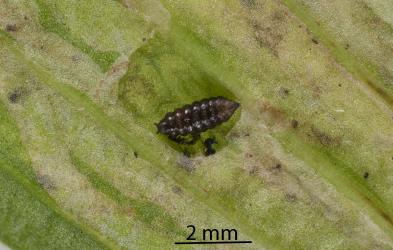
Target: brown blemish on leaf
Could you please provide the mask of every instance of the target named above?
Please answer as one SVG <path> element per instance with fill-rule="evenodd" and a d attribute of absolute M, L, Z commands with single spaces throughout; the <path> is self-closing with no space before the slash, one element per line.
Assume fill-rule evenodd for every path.
<path fill-rule="evenodd" d="M 43 186 L 43 188 L 47 190 L 52 190 L 56 188 L 55 183 L 51 180 L 49 176 L 44 174 L 45 175 L 38 175 L 37 178 L 38 183 L 42 186 Z"/>
<path fill-rule="evenodd" d="M 260 169 L 258 166 L 252 166 L 249 170 L 249 172 L 248 170 L 249 175 L 255 175 L 259 173 Z"/>
<path fill-rule="evenodd" d="M 247 158 L 252 158 L 254 156 L 250 153 L 246 153 L 245 156 Z"/>
<path fill-rule="evenodd" d="M 278 92 L 279 96 L 283 98 L 286 98 L 289 94 L 289 90 L 287 88 L 281 87 L 280 88 Z"/>
<path fill-rule="evenodd" d="M 293 119 L 291 121 L 291 127 L 295 129 L 298 128 L 299 122 L 297 120 Z"/>
<path fill-rule="evenodd" d="M 123 212 L 128 216 L 133 216 L 135 215 L 135 211 L 132 207 L 126 206 L 128 207 L 123 208 Z"/>
<path fill-rule="evenodd" d="M 282 125 L 287 127 L 288 125 L 288 121 L 285 112 L 269 103 L 265 102 L 263 102 L 260 106 L 260 112 L 263 118 L 267 123 L 269 125 L 279 126 Z"/>
<path fill-rule="evenodd" d="M 311 39 L 314 44 L 319 44 L 318 40 L 315 38 L 313 38 Z"/>
<path fill-rule="evenodd" d="M 312 125 L 311 130 L 313 134 L 318 140 L 322 145 L 327 146 L 335 146 L 339 145 L 341 141 L 339 138 L 330 136 L 326 133 L 313 126 Z"/>
<path fill-rule="evenodd" d="M 252 20 L 251 23 L 252 28 L 253 27 L 254 31 L 255 39 L 260 47 L 268 48 L 272 53 L 274 56 L 278 56 L 278 53 L 277 48 L 283 39 L 283 35 L 279 29 L 279 25 L 282 20 L 283 20 L 282 16 L 284 16 L 281 14 L 274 14 L 272 18 L 276 20 L 272 21 L 273 25 L 271 24 L 263 24 L 259 22 L 256 20 Z"/>
<path fill-rule="evenodd" d="M 183 193 L 182 189 L 178 186 L 174 186 L 173 185 L 172 190 L 175 194 L 181 195 Z"/>
<path fill-rule="evenodd" d="M 255 0 L 240 0 L 241 5 L 251 9 L 254 9 L 256 7 L 256 3 Z"/>
<path fill-rule="evenodd" d="M 16 25 L 14 24 L 7 24 L 5 28 L 6 31 L 9 32 L 16 32 L 18 29 Z"/>
<path fill-rule="evenodd" d="M 279 163 L 275 164 L 272 168 L 271 166 L 271 171 L 275 174 L 281 173 L 282 169 L 282 165 Z"/>
<path fill-rule="evenodd" d="M 295 193 L 289 193 L 285 194 L 285 200 L 289 202 L 295 202 L 297 199 L 297 197 Z"/>
<path fill-rule="evenodd" d="M 8 98 L 11 103 L 15 103 L 19 102 L 21 95 L 20 91 L 18 90 L 17 90 L 13 91 L 13 92 L 9 94 Z"/>

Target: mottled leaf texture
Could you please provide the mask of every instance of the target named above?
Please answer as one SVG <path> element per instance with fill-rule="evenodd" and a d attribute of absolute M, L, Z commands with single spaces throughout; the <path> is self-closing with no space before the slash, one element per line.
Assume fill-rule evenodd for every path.
<path fill-rule="evenodd" d="M 0 248 L 21 249 L 338 249 L 393 249 L 393 2 L 389 0 L 238 0 L 216 1 L 166 0 L 0 0 Z M 155 124 L 167 113 L 186 104 L 216 96 L 222 96 L 240 103 L 240 107 L 228 121 L 202 134 L 200 141 L 194 145 L 180 145 L 157 132 Z M 190 236 L 188 225 L 196 226 L 195 239 L 202 240 L 202 229 L 237 229 L 239 240 L 250 240 L 252 244 L 204 245 L 174 245 Z M 205 157 L 203 141 L 213 137 L 215 154 Z"/>

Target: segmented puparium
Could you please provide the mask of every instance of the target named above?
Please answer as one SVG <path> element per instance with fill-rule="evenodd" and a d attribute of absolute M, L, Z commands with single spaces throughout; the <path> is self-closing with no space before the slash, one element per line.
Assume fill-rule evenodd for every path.
<path fill-rule="evenodd" d="M 189 134 L 193 135 L 197 135 L 209 129 L 211 129 L 227 121 L 233 114 L 240 105 L 239 103 L 229 100 L 223 97 L 214 97 L 212 98 L 200 100 L 184 106 L 166 114 L 164 118 L 157 124 L 158 132 L 167 135 L 171 138 L 176 138 L 180 136 L 184 136 Z"/>

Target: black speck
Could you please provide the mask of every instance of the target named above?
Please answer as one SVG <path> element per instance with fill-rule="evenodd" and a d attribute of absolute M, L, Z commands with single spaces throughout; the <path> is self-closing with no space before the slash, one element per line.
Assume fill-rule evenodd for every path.
<path fill-rule="evenodd" d="M 21 95 L 19 91 L 15 91 L 11 93 L 8 98 L 11 103 L 17 103 L 19 100 L 20 99 L 20 95 Z"/>
<path fill-rule="evenodd" d="M 284 98 L 285 96 L 286 98 L 289 94 L 289 90 L 287 88 L 281 87 L 279 90 L 279 95 Z"/>
<path fill-rule="evenodd" d="M 343 87 L 342 86 L 341 82 L 340 84 L 338 84 L 339 87 Z"/>
<path fill-rule="evenodd" d="M 8 31 L 9 32 L 13 32 L 17 31 L 17 26 L 14 24 L 7 24 L 5 28 L 7 32 Z"/>
<path fill-rule="evenodd" d="M 291 124 L 292 128 L 296 129 L 298 127 L 299 123 L 297 120 L 293 119 L 291 122 Z"/>
<path fill-rule="evenodd" d="M 369 176 L 369 173 L 368 172 L 364 172 L 363 176 L 366 180 Z"/>
<path fill-rule="evenodd" d="M 345 47 L 346 50 L 348 50 L 350 46 L 349 44 L 346 44 Z"/>
<path fill-rule="evenodd" d="M 146 37 L 143 37 L 142 40 L 144 43 L 146 41 Z"/>
<path fill-rule="evenodd" d="M 281 172 L 282 169 L 282 165 L 279 163 L 276 164 L 276 165 L 271 168 L 272 172 L 277 174 Z"/>
<path fill-rule="evenodd" d="M 318 40 L 316 38 L 312 38 L 312 42 L 315 44 L 319 44 Z"/>
<path fill-rule="evenodd" d="M 133 153 L 135 158 L 138 158 L 138 154 L 135 150 Z"/>

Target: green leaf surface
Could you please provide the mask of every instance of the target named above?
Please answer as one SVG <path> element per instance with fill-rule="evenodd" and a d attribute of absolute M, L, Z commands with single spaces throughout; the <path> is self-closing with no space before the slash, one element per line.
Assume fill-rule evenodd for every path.
<path fill-rule="evenodd" d="M 131 1 L 127 0 L 48 1 L 6 0 L 0 4 L 0 242 L 13 249 L 304 249 L 393 249 L 393 243 L 393 49 L 393 17 L 390 0 L 307 1 L 299 0 L 180 1 L 158 0 Z M 202 139 L 215 136 L 217 153 L 206 158 L 201 141 L 193 146 L 178 145 L 156 132 L 155 124 L 168 112 L 185 104 L 211 96 L 224 96 L 241 103 L 241 107 L 228 122 L 203 134 Z M 186 225 L 196 225 L 196 239 L 202 240 L 201 229 L 206 228 L 236 228 L 239 240 L 252 240 L 252 245 L 173 245 L 177 241 L 185 241 L 190 232 Z M 190 152 L 192 157 L 185 157 L 184 151 Z"/>

